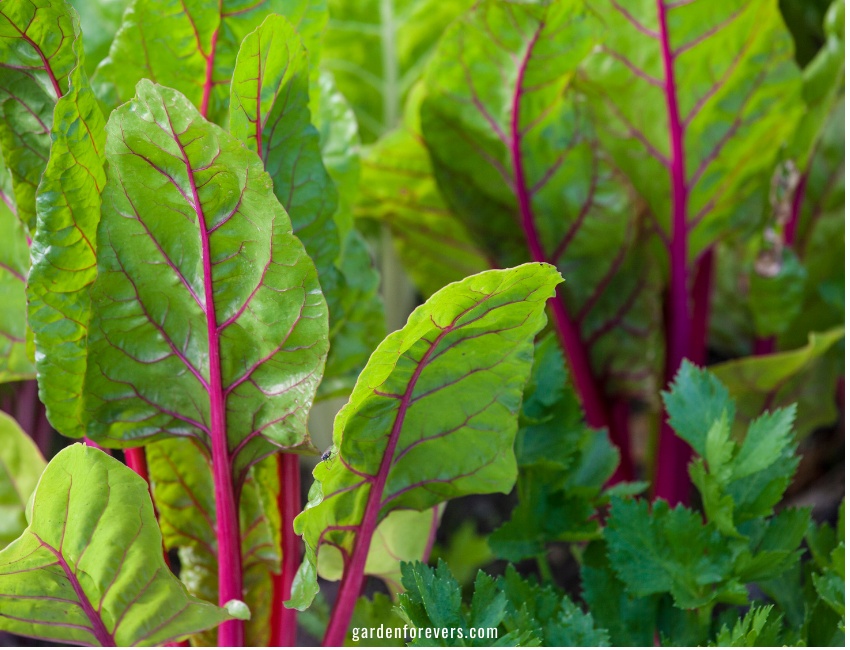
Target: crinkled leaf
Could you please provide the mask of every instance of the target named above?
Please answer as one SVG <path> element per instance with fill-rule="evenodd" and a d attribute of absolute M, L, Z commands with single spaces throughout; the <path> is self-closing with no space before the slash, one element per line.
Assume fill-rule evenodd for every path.
<path fill-rule="evenodd" d="M 230 618 L 227 611 L 191 596 L 171 573 L 162 556 L 162 541 L 146 484 L 136 473 L 101 451 L 79 444 L 64 449 L 52 460 L 39 481 L 34 498 L 30 524 L 22 536 L 0 553 L 0 587 L 2 607 L 0 629 L 53 641 L 93 645 L 162 645 L 214 626 Z"/>
<path fill-rule="evenodd" d="M 29 231 L 34 231 L 36 224 L 36 190 L 49 157 L 54 108 L 58 99 L 68 90 L 68 74 L 77 66 L 77 56 L 72 48 L 79 33 L 79 17 L 64 0 L 6 0 L 0 7 L 0 144 L 6 164 L 11 172 L 19 218 Z"/>
<path fill-rule="evenodd" d="M 341 91 L 353 105 L 365 142 L 371 142 L 396 126 L 407 95 L 420 76 L 436 42 L 447 25 L 472 4 L 471 0 L 329 0 L 330 19 L 323 43 L 322 68 L 333 72 Z"/>
<path fill-rule="evenodd" d="M 226 124 L 230 96 L 230 84 L 241 41 L 271 13 L 284 15 L 296 26 L 302 38 L 309 41 L 308 50 L 318 45 L 327 17 L 324 0 L 135 0 L 124 15 L 122 24 L 112 44 L 108 57 L 98 67 L 93 82 L 100 98 L 110 111 L 133 97 L 137 83 L 144 79 L 178 90 L 210 120 L 220 125 Z"/>
<path fill-rule="evenodd" d="M 432 160 L 435 176 L 447 203 L 494 265 L 510 266 L 529 259 L 550 261 L 563 271 L 566 283 L 558 289 L 596 375 L 605 380 L 607 391 L 655 393 L 654 379 L 660 367 L 659 341 L 658 276 L 654 262 L 638 244 L 646 237 L 631 190 L 598 143 L 587 104 L 573 87 L 576 68 L 598 40 L 601 26 L 593 13 L 579 2 L 517 3 L 493 1 L 479 3 L 447 29 L 424 76 L 427 93 L 421 109 L 422 129 Z"/>
<path fill-rule="evenodd" d="M 315 594 L 315 554 L 324 542 L 350 554 L 359 534 L 372 536 L 374 526 L 391 511 L 400 508 L 426 510 L 450 498 L 472 493 L 509 492 L 517 475 L 513 447 L 522 388 L 531 369 L 533 337 L 545 323 L 544 307 L 561 277 L 550 265 L 528 264 L 513 269 L 485 272 L 444 288 L 413 312 L 404 328 L 389 335 L 372 355 L 347 403 L 336 417 L 334 428 L 335 456 L 317 466 L 307 509 L 295 519 L 295 528 L 307 545 L 307 556 L 294 586 L 292 604 L 303 610 Z M 375 515 L 374 523 L 362 525 L 368 506 Z"/>
<path fill-rule="evenodd" d="M 423 294 L 429 296 L 447 284 L 489 268 L 491 264 L 475 244 L 464 226 L 450 210 L 438 190 L 427 149 L 421 134 L 419 111 L 424 95 L 424 87 L 420 82 L 411 91 L 406 104 L 402 125 L 383 136 L 369 148 L 364 158 L 357 213 L 361 217 L 379 220 L 391 228 L 395 245 L 405 269 Z"/>
<path fill-rule="evenodd" d="M 27 525 L 25 513 L 28 501 L 36 486 L 46 463 L 34 442 L 20 427 L 14 419 L 0 411 L 0 549 L 4 548 L 21 535 Z"/>
<path fill-rule="evenodd" d="M 191 440 L 170 439 L 152 443 L 146 447 L 150 476 L 166 549 L 178 549 L 181 563 L 181 579 L 193 595 L 214 602 L 218 601 L 216 518 L 212 469 L 209 461 Z M 243 487 L 240 502 L 240 528 L 242 535 L 242 557 L 246 603 L 251 613 L 250 622 L 245 626 L 246 642 L 250 645 L 267 645 L 269 631 L 268 626 L 272 605 L 271 573 L 280 571 L 280 539 L 274 535 L 281 522 L 272 519 L 264 505 L 261 493 L 267 486 L 260 483 L 258 476 L 267 484 L 266 464 L 276 468 L 275 459 L 268 459 L 254 466 Z M 196 645 L 215 646 L 218 641 L 214 633 L 207 632 L 193 638 Z"/>
<path fill-rule="evenodd" d="M 51 139 L 50 157 L 39 185 L 36 197 L 37 227 L 31 247 L 32 263 L 27 285 L 28 321 L 33 331 L 41 401 L 45 404 L 50 422 L 63 435 L 79 438 L 85 433 L 80 417 L 80 402 L 86 365 L 86 342 L 90 311 L 89 289 L 96 276 L 96 238 L 101 209 L 101 193 L 106 185 L 105 160 L 105 121 L 83 70 L 82 42 L 77 38 L 74 45 L 76 64 L 70 74 L 68 91 L 56 104 Z"/>
<path fill-rule="evenodd" d="M 834 373 L 822 364 L 822 358 L 834 344 L 844 338 L 844 328 L 840 327 L 826 332 L 810 334 L 808 345 L 795 350 L 728 361 L 711 367 L 711 374 L 719 379 L 735 398 L 738 408 L 739 427 L 766 409 L 797 403 L 797 434 L 800 439 L 818 427 L 834 422 L 837 416 L 833 395 L 834 387 Z"/>
<path fill-rule="evenodd" d="M 763 173 L 773 167 L 777 153 L 806 107 L 801 97 L 801 77 L 794 60 L 793 43 L 774 0 L 662 3 L 651 0 L 628 2 L 604 2 L 595 7 L 608 29 L 604 43 L 588 60 L 583 70 L 599 119 L 601 139 L 649 205 L 656 219 L 669 234 L 671 226 L 673 160 L 671 122 L 681 133 L 686 195 L 685 217 L 692 230 L 687 238 L 692 258 L 734 226 L 751 222 L 761 211 Z M 673 119 L 667 116 L 671 105 L 677 110 Z M 669 76 L 664 67 L 669 59 L 671 70 Z"/>
<path fill-rule="evenodd" d="M 331 349 L 329 366 L 326 371 L 329 381 L 341 382 L 340 377 L 358 372 L 379 336 L 371 336 L 368 326 L 370 304 L 356 306 L 357 298 L 374 291 L 369 273 L 370 261 L 355 240 L 341 261 L 341 236 L 348 237 L 352 233 L 343 232 L 336 220 L 338 209 L 338 193 L 323 164 L 319 134 L 311 123 L 309 104 L 309 71 L 307 51 L 291 24 L 282 16 L 272 15 L 243 40 L 237 60 L 231 90 L 230 132 L 260 156 L 274 183 L 275 193 L 292 220 L 294 232 L 302 242 L 317 268 L 330 313 Z M 367 324 L 365 328 L 351 332 L 348 320 Z M 362 344 L 358 346 L 357 335 L 365 335 Z"/>
<path fill-rule="evenodd" d="M 27 355 L 26 283 L 30 262 L 30 256 L 26 230 L 17 217 L 11 178 L 0 157 L 0 239 L 4 243 L 0 249 L 0 321 L 0 382 L 4 382 L 32 378 L 35 374 L 35 367 Z"/>
<path fill-rule="evenodd" d="M 287 215 L 272 193 L 272 184 L 258 157 L 217 126 L 205 121 L 183 95 L 144 80 L 139 83 L 137 98 L 112 113 L 107 128 L 108 181 L 98 233 L 98 277 L 91 290 L 92 310 L 88 344 L 90 362 L 86 370 L 84 404 L 88 436 L 111 446 L 129 446 L 173 436 L 190 437 L 209 449 L 211 436 L 225 436 L 237 486 L 244 479 L 248 466 L 276 450 L 307 445 L 306 417 L 322 373 L 327 347 L 327 312 L 314 266 L 293 233 Z"/>

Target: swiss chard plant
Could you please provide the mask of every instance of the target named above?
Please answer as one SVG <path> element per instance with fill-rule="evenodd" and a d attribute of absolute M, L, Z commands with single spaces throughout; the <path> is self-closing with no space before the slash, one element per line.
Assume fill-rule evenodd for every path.
<path fill-rule="evenodd" d="M 823 515 L 785 502 L 810 433 L 843 423 L 843 114 L 844 0 L 821 7 L 814 34 L 785 26 L 799 6 L 774 0 L 684 1 L 512 0 L 0 0 L 0 408 L 0 619 L 0 632 L 77 645 L 294 646 L 299 629 L 326 645 L 499 646 L 842 644 L 844 625 L 844 505 Z M 470 498 L 503 505 L 484 525 L 475 522 Z M 420 293 L 400 295 L 408 275 Z M 302 470 L 313 466 L 312 486 L 302 485 Z"/>

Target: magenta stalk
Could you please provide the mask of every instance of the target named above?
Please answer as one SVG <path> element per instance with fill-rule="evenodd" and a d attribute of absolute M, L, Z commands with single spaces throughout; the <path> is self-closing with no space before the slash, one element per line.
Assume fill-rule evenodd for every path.
<path fill-rule="evenodd" d="M 301 497 L 299 457 L 294 454 L 282 453 L 277 456 L 280 491 L 277 499 L 282 522 L 281 551 L 281 573 L 273 577 L 273 600 L 274 606 L 271 622 L 270 647 L 291 647 L 295 646 L 297 626 L 296 610 L 285 607 L 283 603 L 291 598 L 291 589 L 300 561 L 300 538 L 294 533 L 293 522 L 301 508 Z"/>

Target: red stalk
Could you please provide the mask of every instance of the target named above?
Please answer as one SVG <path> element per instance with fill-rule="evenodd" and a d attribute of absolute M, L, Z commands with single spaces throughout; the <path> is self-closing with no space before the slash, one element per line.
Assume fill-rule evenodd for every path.
<path fill-rule="evenodd" d="M 622 460 L 631 463 L 628 443 L 621 447 L 618 441 L 628 441 L 627 419 L 615 438 L 604 399 L 595 379 L 580 332 L 567 311 L 561 292 L 559 287 L 554 297 L 549 300 L 549 306 L 553 319 L 554 326 L 566 355 L 573 383 L 583 406 L 588 424 L 595 428 L 606 428 L 615 444 L 620 448 Z M 536 262 L 550 262 L 545 253 L 536 228 L 530 194 L 524 171 L 521 147 L 522 134 L 519 124 L 523 79 L 531 53 L 542 29 L 541 24 L 528 46 L 520 66 L 513 98 L 510 131 L 510 151 L 516 187 L 515 191 L 520 211 L 521 224 L 531 257 Z"/>
<path fill-rule="evenodd" d="M 666 8 L 664 0 L 656 0 L 659 25 L 659 33 L 665 76 L 664 85 L 670 134 L 670 152 L 669 170 L 672 193 L 671 238 L 669 247 L 670 261 L 670 286 L 667 298 L 667 312 L 668 328 L 666 340 L 666 358 L 665 379 L 668 383 L 673 379 L 682 362 L 692 351 L 689 301 L 688 229 L 687 214 L 687 198 L 688 190 L 685 178 L 684 130 L 679 110 L 674 69 L 674 56 L 671 49 L 666 19 Z M 677 437 L 665 419 L 661 427 L 658 449 L 655 496 L 667 500 L 672 504 L 687 503 L 690 485 L 686 467 L 692 451 L 685 441 Z"/>
<path fill-rule="evenodd" d="M 614 445 L 620 450 L 621 454 L 620 462 L 613 476 L 609 479 L 608 484 L 613 485 L 625 481 L 633 481 L 635 478 L 634 463 L 631 455 L 629 433 L 629 404 L 627 400 L 619 399 L 613 402 L 611 410 L 611 423 L 610 436 Z"/>
<path fill-rule="evenodd" d="M 293 528 L 294 519 L 301 510 L 300 464 L 298 456 L 294 454 L 282 453 L 277 455 L 280 490 L 278 498 L 278 506 L 281 514 L 282 524 L 281 557 L 282 557 L 281 574 L 273 576 L 273 600 L 274 606 L 271 621 L 270 647 L 291 647 L 295 646 L 297 626 L 296 610 L 285 607 L 283 603 L 291 598 L 291 589 L 300 561 L 300 541 Z"/>
<path fill-rule="evenodd" d="M 713 246 L 707 250 L 698 260 L 692 291 L 693 316 L 691 336 L 691 351 L 689 359 L 699 366 L 705 366 L 706 360 L 708 337 L 708 329 L 710 318 L 711 297 L 713 286 L 714 259 L 715 255 Z"/>

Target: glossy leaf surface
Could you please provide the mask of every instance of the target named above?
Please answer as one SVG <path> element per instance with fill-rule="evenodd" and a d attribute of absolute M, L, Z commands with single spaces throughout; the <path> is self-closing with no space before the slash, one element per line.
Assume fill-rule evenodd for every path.
<path fill-rule="evenodd" d="M 46 463 L 32 439 L 20 427 L 14 419 L 4 413 L 0 413 L 0 549 L 4 548 L 22 534 L 27 525 L 25 514 L 27 503 L 37 484 Z"/>
<path fill-rule="evenodd" d="M 0 629 L 50 640 L 89 645 L 162 645 L 214 626 L 229 618 L 227 611 L 190 596 L 166 566 L 162 553 L 162 541 L 146 484 L 136 473 L 99 450 L 79 444 L 64 449 L 51 461 L 38 483 L 27 530 L 0 554 L 0 586 L 2 609 Z"/>
<path fill-rule="evenodd" d="M 241 41 L 271 13 L 283 14 L 296 26 L 302 38 L 310 40 L 309 47 L 319 41 L 327 16 L 323 0 L 186 0 L 137 0 L 130 7 L 106 59 L 99 66 L 94 81 L 101 99 L 110 110 L 132 98 L 138 81 L 144 78 L 181 92 L 211 121 L 225 125 L 230 97 L 230 84 Z"/>
<path fill-rule="evenodd" d="M 509 491 L 517 474 L 512 446 L 523 386 L 530 371 L 533 337 L 545 323 L 543 309 L 560 277 L 550 265 L 528 264 L 510 270 L 485 272 L 444 288 L 413 313 L 404 328 L 388 336 L 372 355 L 349 400 L 337 416 L 334 427 L 335 456 L 317 466 L 307 509 L 296 519 L 295 530 L 304 537 L 308 552 L 294 587 L 292 605 L 305 609 L 315 593 L 315 557 L 323 543 L 332 544 L 347 556 L 358 543 L 364 558 L 375 527 L 390 511 L 400 508 L 425 510 L 449 498 L 477 492 Z"/>
<path fill-rule="evenodd" d="M 579 3 L 566 0 L 543 5 L 490 1 L 478 4 L 447 30 L 425 74 L 426 96 L 421 109 L 422 127 L 440 189 L 475 241 L 494 264 L 507 267 L 529 259 L 556 264 L 566 279 L 559 291 L 578 339 L 568 354 L 573 365 L 580 350 L 595 377 L 606 377 L 606 392 L 654 392 L 654 377 L 659 368 L 657 278 L 653 263 L 638 245 L 646 235 L 627 184 L 598 144 L 588 107 L 572 87 L 576 68 L 599 39 L 602 29 L 594 15 Z M 582 386 L 595 378 L 576 377 L 585 408 L 590 410 Z"/>
<path fill-rule="evenodd" d="M 371 142 L 396 126 L 408 92 L 420 77 L 435 44 L 446 26 L 472 4 L 471 0 L 331 0 L 328 4 L 331 17 L 323 45 L 322 67 L 333 73 L 343 94 L 353 105 L 365 142 Z"/>
<path fill-rule="evenodd" d="M 685 195 L 684 219 L 687 226 L 691 259 L 737 222 L 745 223 L 760 211 L 761 172 L 774 164 L 776 154 L 804 109 L 800 94 L 800 75 L 793 58 L 793 43 L 774 0 L 726 0 L 715 2 L 660 2 L 644 0 L 628 3 L 609 0 L 596 7 L 608 30 L 603 44 L 588 60 L 583 70 L 593 87 L 592 93 L 604 144 L 647 202 L 657 221 L 670 233 L 674 196 L 674 177 L 681 162 Z M 681 141 L 681 152 L 670 143 Z"/>
<path fill-rule="evenodd" d="M 73 49 L 78 62 L 70 74 L 68 91 L 55 105 L 51 138 L 50 156 L 36 194 L 37 227 L 31 247 L 32 264 L 27 283 L 28 322 L 33 331 L 41 401 L 45 404 L 50 423 L 64 435 L 78 438 L 84 435 L 79 409 L 86 364 L 86 341 L 90 310 L 89 289 L 96 276 L 96 240 L 101 208 L 101 194 L 106 184 L 105 161 L 105 121 L 83 70 L 82 41 L 77 37 Z"/>
<path fill-rule="evenodd" d="M 272 192 L 272 183 L 257 157 L 221 129 L 205 121 L 181 94 L 143 80 L 138 87 L 138 98 L 112 113 L 107 129 L 107 157 L 111 163 L 98 236 L 98 277 L 91 290 L 92 304 L 85 400 L 88 436 L 113 446 L 136 445 L 169 436 L 191 437 L 208 449 L 211 435 L 225 435 L 237 485 L 251 464 L 272 452 L 275 447 L 294 448 L 307 444 L 306 419 L 327 353 L 327 312 L 313 264 L 291 230 L 289 219 Z"/>
<path fill-rule="evenodd" d="M 0 104 L 2 108 L 0 122 L 0 144 L 6 164 L 12 175 L 19 218 L 30 231 L 34 231 L 36 222 L 35 194 L 42 174 L 48 161 L 55 103 L 68 89 L 68 75 L 77 66 L 77 56 L 73 50 L 73 44 L 79 34 L 79 20 L 75 12 L 62 0 L 8 0 L 0 6 Z"/>

